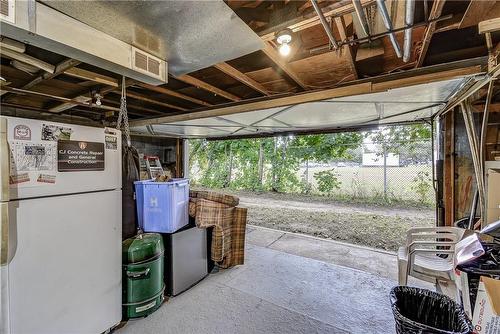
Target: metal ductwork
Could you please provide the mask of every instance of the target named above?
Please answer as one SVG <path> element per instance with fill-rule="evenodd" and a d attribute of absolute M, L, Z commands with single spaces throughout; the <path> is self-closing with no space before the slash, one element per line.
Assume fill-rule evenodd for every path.
<path fill-rule="evenodd" d="M 155 85 L 166 83 L 168 78 L 167 62 L 108 35 L 49 7 L 41 3 L 33 1 L 18 1 L 10 0 L 13 4 L 12 8 L 14 15 L 14 20 L 7 20 L 2 16 L 0 23 L 1 35 L 24 43 L 29 44 L 111 71 L 142 82 L 146 82 Z M 141 66 L 142 63 L 138 61 L 141 56 L 149 62 L 146 66 Z"/>
<path fill-rule="evenodd" d="M 170 1 L 34 1 L 1 0 L 8 2 L 8 6 L 2 6 L 2 14 L 0 18 L 1 35 L 24 43 L 33 45 L 59 54 L 148 84 L 159 85 L 167 82 L 169 73 L 177 76 L 245 55 L 263 48 L 263 42 L 223 1 L 205 2 Z"/>
<path fill-rule="evenodd" d="M 405 15 L 405 23 L 406 27 L 408 27 L 405 31 L 404 35 L 403 54 L 403 61 L 408 62 L 410 58 L 412 39 L 412 27 L 414 23 L 415 0 L 406 0 Z"/>
<path fill-rule="evenodd" d="M 368 36 L 370 35 L 369 27 L 367 19 L 363 8 L 361 2 L 361 0 L 353 0 L 353 3 L 357 17 L 361 24 L 364 33 Z"/>
<path fill-rule="evenodd" d="M 383 20 L 385 26 L 388 31 L 392 31 L 393 30 L 392 20 L 391 19 L 388 12 L 387 8 L 385 4 L 385 0 L 377 0 L 377 5 Z M 396 54 L 398 58 L 402 58 L 402 54 L 401 50 L 394 33 L 392 32 L 389 35 L 392 44 Z"/>
<path fill-rule="evenodd" d="M 329 26 L 327 21 L 322 11 L 319 7 L 316 0 L 311 0 L 311 2 L 314 8 L 328 37 L 330 41 L 330 42 L 335 50 L 338 49 L 338 44 L 334 37 L 330 26 Z"/>
<path fill-rule="evenodd" d="M 169 72 L 174 76 L 178 76 L 246 55 L 264 48 L 263 41 L 248 25 L 244 23 L 228 5 L 221 0 L 201 1 L 193 1 L 171 0 L 167 1 L 121 0 L 99 0 L 85 1 L 63 0 L 40 0 L 45 4 L 91 27 L 130 45 L 168 62 Z"/>

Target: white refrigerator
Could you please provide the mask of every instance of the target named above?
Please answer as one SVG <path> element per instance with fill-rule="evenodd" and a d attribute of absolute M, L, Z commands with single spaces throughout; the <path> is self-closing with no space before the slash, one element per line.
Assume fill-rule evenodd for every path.
<path fill-rule="evenodd" d="M 121 321 L 121 133 L 115 129 L 98 128 L 19 118 L 0 117 L 1 132 L 0 145 L 1 216 L 0 281 L 0 334 L 41 334 L 102 333 Z"/>

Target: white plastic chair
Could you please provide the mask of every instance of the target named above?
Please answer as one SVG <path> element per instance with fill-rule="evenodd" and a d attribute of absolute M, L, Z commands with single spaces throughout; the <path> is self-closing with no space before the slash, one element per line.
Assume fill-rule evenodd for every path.
<path fill-rule="evenodd" d="M 457 227 L 424 227 L 410 229 L 407 234 L 406 246 L 399 248 L 398 253 L 398 259 L 399 285 L 407 285 L 408 275 L 432 283 L 437 283 L 437 281 L 453 281 L 454 273 L 454 252 L 456 243 L 461 240 L 465 230 Z"/>

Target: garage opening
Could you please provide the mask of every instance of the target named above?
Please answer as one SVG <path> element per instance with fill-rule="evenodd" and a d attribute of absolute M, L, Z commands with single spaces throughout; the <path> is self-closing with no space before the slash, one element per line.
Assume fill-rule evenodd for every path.
<path fill-rule="evenodd" d="M 191 182 L 194 187 L 238 194 L 242 203 L 249 208 L 249 224 L 347 242 L 387 250 L 395 251 L 406 237 L 406 232 L 410 227 L 435 226 L 435 192 L 433 174 L 432 128 L 428 123 L 387 127 L 366 131 L 306 135 L 210 141 L 200 139 L 189 140 Z"/>

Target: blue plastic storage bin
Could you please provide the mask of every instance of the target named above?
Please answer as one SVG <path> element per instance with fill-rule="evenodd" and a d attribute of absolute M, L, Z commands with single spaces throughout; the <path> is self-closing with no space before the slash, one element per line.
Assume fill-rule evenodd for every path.
<path fill-rule="evenodd" d="M 188 224 L 189 186 L 189 179 L 174 179 L 169 182 L 155 182 L 151 180 L 139 181 L 135 181 L 136 197 L 139 227 L 146 232 L 173 233 Z"/>

